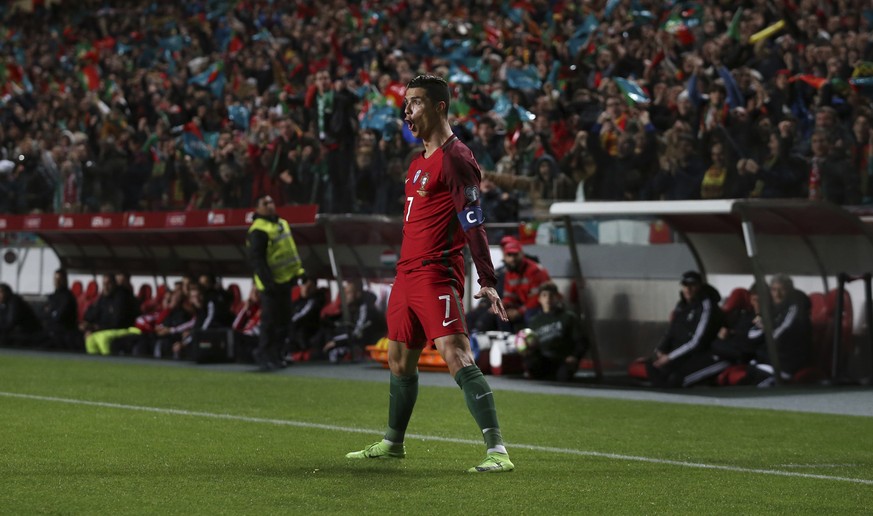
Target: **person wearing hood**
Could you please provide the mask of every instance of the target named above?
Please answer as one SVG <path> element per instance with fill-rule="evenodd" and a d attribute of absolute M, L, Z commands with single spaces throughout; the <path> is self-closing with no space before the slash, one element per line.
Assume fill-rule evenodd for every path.
<path fill-rule="evenodd" d="M 548 154 L 544 154 L 538 158 L 532 163 L 531 168 L 533 175 L 533 184 L 531 190 L 531 195 L 532 199 L 552 200 L 570 200 L 575 198 L 576 184 L 561 171 L 554 157 Z"/>
<path fill-rule="evenodd" d="M 270 195 L 262 195 L 256 201 L 254 220 L 248 231 L 247 242 L 248 259 L 254 272 L 254 283 L 260 294 L 261 302 L 261 325 L 258 346 L 252 354 L 261 371 L 271 371 L 279 368 L 281 362 L 280 351 L 288 335 L 291 313 L 291 291 L 296 279 L 304 274 L 301 260 L 287 221 L 278 216 L 275 203 Z"/>
<path fill-rule="evenodd" d="M 654 357 L 645 362 L 648 377 L 656 387 L 687 387 L 713 377 L 729 366 L 729 362 L 714 359 L 710 347 L 723 324 L 723 316 L 719 307 L 720 295 L 712 286 L 704 282 L 700 273 L 696 271 L 687 271 L 682 276 L 680 298 L 673 311 L 669 327 L 667 332 L 655 350 Z"/>

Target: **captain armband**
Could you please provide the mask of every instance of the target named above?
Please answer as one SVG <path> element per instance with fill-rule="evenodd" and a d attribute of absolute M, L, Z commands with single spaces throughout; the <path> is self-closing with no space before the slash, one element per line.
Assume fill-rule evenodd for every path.
<path fill-rule="evenodd" d="M 484 223 L 484 215 L 481 206 L 477 205 L 473 205 L 463 208 L 465 209 L 457 214 L 462 226 L 465 231 L 481 225 Z"/>

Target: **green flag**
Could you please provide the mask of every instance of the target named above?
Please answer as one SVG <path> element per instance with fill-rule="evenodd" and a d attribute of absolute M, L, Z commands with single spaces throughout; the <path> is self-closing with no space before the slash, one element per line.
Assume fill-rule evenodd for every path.
<path fill-rule="evenodd" d="M 740 22 L 742 17 L 743 9 L 742 7 L 738 7 L 727 30 L 727 35 L 738 42 L 740 38 L 739 30 Z"/>

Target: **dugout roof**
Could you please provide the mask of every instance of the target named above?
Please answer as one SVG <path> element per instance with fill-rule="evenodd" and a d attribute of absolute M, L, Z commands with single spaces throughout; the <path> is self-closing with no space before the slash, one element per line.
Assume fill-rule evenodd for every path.
<path fill-rule="evenodd" d="M 95 274 L 121 270 L 136 275 L 160 276 L 207 272 L 226 277 L 246 277 L 252 273 L 246 259 L 245 239 L 253 214 L 253 210 L 197 210 L 180 212 L 139 212 L 80 214 L 0 215 L 0 232 L 26 232 L 36 234 L 57 253 L 62 266 L 75 273 Z M 381 216 L 341 215 L 317 215 L 317 205 L 280 207 L 277 212 L 289 222 L 307 272 L 321 278 L 363 277 L 370 278 L 392 277 L 401 239 L 401 221 Z"/>
<path fill-rule="evenodd" d="M 821 277 L 826 291 L 829 277 L 842 273 L 857 275 L 873 271 L 873 231 L 856 214 L 829 203 L 798 200 L 718 200 L 714 201 L 671 201 L 557 203 L 551 206 L 551 216 L 575 219 L 661 219 L 683 237 L 702 272 L 710 274 L 755 274 L 755 266 L 764 274 L 781 273 Z"/>

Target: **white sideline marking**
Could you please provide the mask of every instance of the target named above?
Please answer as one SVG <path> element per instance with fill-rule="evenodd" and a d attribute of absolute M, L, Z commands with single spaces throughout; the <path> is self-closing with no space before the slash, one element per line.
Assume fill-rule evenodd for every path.
<path fill-rule="evenodd" d="M 107 408 L 227 420 L 306 428 L 353 433 L 370 434 L 380 434 L 379 430 L 356 428 L 289 420 L 274 419 L 166 408 L 131 405 L 7 392 L 0 391 L 0 396 Z M 659 464 L 693 468 L 800 478 L 845 482 L 864 485 L 873 485 L 873 480 L 777 470 L 700 463 L 582 450 L 515 443 L 507 443 L 507 447 L 543 452 Z M 481 441 L 477 440 L 414 434 L 407 434 L 407 437 L 420 440 L 460 444 L 481 445 Z"/>

